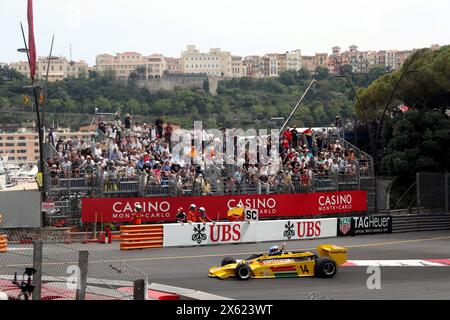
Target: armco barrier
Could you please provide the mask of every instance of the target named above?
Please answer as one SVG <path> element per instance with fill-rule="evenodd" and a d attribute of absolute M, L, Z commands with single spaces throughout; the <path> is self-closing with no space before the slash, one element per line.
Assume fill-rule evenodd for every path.
<path fill-rule="evenodd" d="M 439 230 L 446 230 L 450 229 L 450 214 L 445 214 L 437 215 L 439 214 L 429 215 L 417 215 L 393 215 L 393 220 L 392 231 L 397 233 L 402 232 L 432 231 Z"/>
<path fill-rule="evenodd" d="M 124 225 L 120 227 L 120 249 L 123 250 L 141 249 L 148 248 L 159 248 L 163 246 L 163 225 Z"/>
<path fill-rule="evenodd" d="M 0 253 L 3 253 L 8 251 L 8 245 L 7 236 L 5 235 L 0 235 Z"/>
<path fill-rule="evenodd" d="M 331 237 L 336 237 L 337 233 L 337 218 L 329 218 L 325 219 L 279 220 L 251 222 L 236 222 L 204 223 L 163 224 L 164 232 L 163 247 L 182 246 L 189 246 L 256 242 L 275 241 L 284 241 L 304 239 L 313 239 Z"/>

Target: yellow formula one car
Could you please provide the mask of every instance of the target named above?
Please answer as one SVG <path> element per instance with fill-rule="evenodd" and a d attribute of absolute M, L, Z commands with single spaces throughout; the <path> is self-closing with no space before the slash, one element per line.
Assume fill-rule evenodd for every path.
<path fill-rule="evenodd" d="M 250 278 L 274 278 L 315 276 L 325 278 L 331 278 L 335 276 L 338 270 L 338 266 L 342 265 L 347 259 L 347 249 L 342 247 L 327 244 L 318 246 L 317 251 L 319 255 L 311 252 L 303 251 L 296 251 L 290 252 L 286 251 L 284 244 L 281 249 L 277 246 L 271 247 L 268 253 L 255 254 L 243 260 L 237 260 L 231 257 L 224 258 L 221 263 L 221 267 L 213 267 L 209 269 L 209 276 L 222 279 L 230 277 L 236 277 L 241 280 L 247 280 Z"/>

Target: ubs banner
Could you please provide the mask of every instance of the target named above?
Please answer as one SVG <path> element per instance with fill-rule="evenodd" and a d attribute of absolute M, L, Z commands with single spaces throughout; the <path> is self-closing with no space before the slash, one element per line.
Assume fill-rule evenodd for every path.
<path fill-rule="evenodd" d="M 199 207 L 204 207 L 212 220 L 227 219 L 227 211 L 239 205 L 243 207 L 257 209 L 260 219 L 282 217 L 312 216 L 320 214 L 331 214 L 367 211 L 367 193 L 364 189 L 355 191 L 347 191 L 316 193 L 256 195 L 203 196 L 199 197 L 160 197 L 138 198 L 82 198 L 82 222 L 125 222 L 131 220 L 135 204 L 139 203 L 142 207 L 143 221 L 158 222 L 169 222 L 176 221 L 175 215 L 179 207 L 183 207 L 186 213 L 191 203 Z"/>
<path fill-rule="evenodd" d="M 241 243 L 271 241 L 283 241 L 307 239 L 316 239 L 336 236 L 337 218 L 328 218 L 326 219 L 278 220 L 251 222 L 233 222 L 205 223 L 163 224 L 164 234 L 163 247 L 222 244 Z"/>
<path fill-rule="evenodd" d="M 337 232 L 338 236 L 351 236 L 365 234 L 392 233 L 392 217 L 388 215 L 377 215 L 375 216 L 360 216 L 354 217 L 338 218 L 338 228 Z"/>

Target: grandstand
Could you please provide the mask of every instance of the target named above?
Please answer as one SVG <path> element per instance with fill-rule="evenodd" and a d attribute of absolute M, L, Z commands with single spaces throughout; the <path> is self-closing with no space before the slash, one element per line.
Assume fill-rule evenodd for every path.
<path fill-rule="evenodd" d="M 127 133 L 124 129 L 119 135 L 116 128 L 121 126 L 121 120 L 100 130 L 88 141 L 63 141 L 57 138 L 56 145 L 46 143 L 46 188 L 50 201 L 54 201 L 61 216 L 66 217 L 66 225 L 80 225 L 81 211 L 80 198 L 85 197 L 172 197 L 253 194 L 296 193 L 368 189 L 368 210 L 374 209 L 374 183 L 373 160 L 370 156 L 344 140 L 339 133 L 328 128 L 304 128 L 300 129 L 290 128 L 281 134 L 278 151 L 270 148 L 271 140 L 267 138 L 267 153 L 276 152 L 278 160 L 276 164 L 251 164 L 249 150 L 241 158 L 236 154 L 229 156 L 224 164 L 216 160 L 224 154 L 212 152 L 213 137 L 203 134 L 200 150 L 196 150 L 193 141 L 191 148 L 186 147 L 181 156 L 172 153 L 171 136 L 173 132 L 169 125 L 164 125 L 163 131 L 155 125 L 133 125 Z M 239 137 L 232 140 L 237 143 Z"/>

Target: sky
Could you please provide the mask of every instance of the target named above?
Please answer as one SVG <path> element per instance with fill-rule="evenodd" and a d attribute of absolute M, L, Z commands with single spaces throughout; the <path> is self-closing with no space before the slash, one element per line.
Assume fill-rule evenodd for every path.
<path fill-rule="evenodd" d="M 35 32 L 38 56 L 48 56 L 52 35 L 55 34 L 54 55 L 70 57 L 70 44 L 73 60 L 85 60 L 90 65 L 95 65 L 95 55 L 102 53 L 113 54 L 126 51 L 136 51 L 145 55 L 160 53 L 166 56 L 178 57 L 188 44 L 195 44 L 203 53 L 211 48 L 219 48 L 241 56 L 270 53 L 280 53 L 301 48 L 303 55 L 312 55 L 317 52 L 331 53 L 331 47 L 337 45 L 344 49 L 353 44 L 358 45 L 360 50 L 405 49 L 428 47 L 434 44 L 450 44 L 450 0 L 444 0 L 338 0 L 305 1 L 301 0 L 80 0 L 34 0 Z M 16 52 L 23 44 L 20 28 L 21 21 L 27 29 L 26 10 L 27 0 L 0 0 L 0 62 L 8 63 L 25 59 L 24 54 Z"/>

